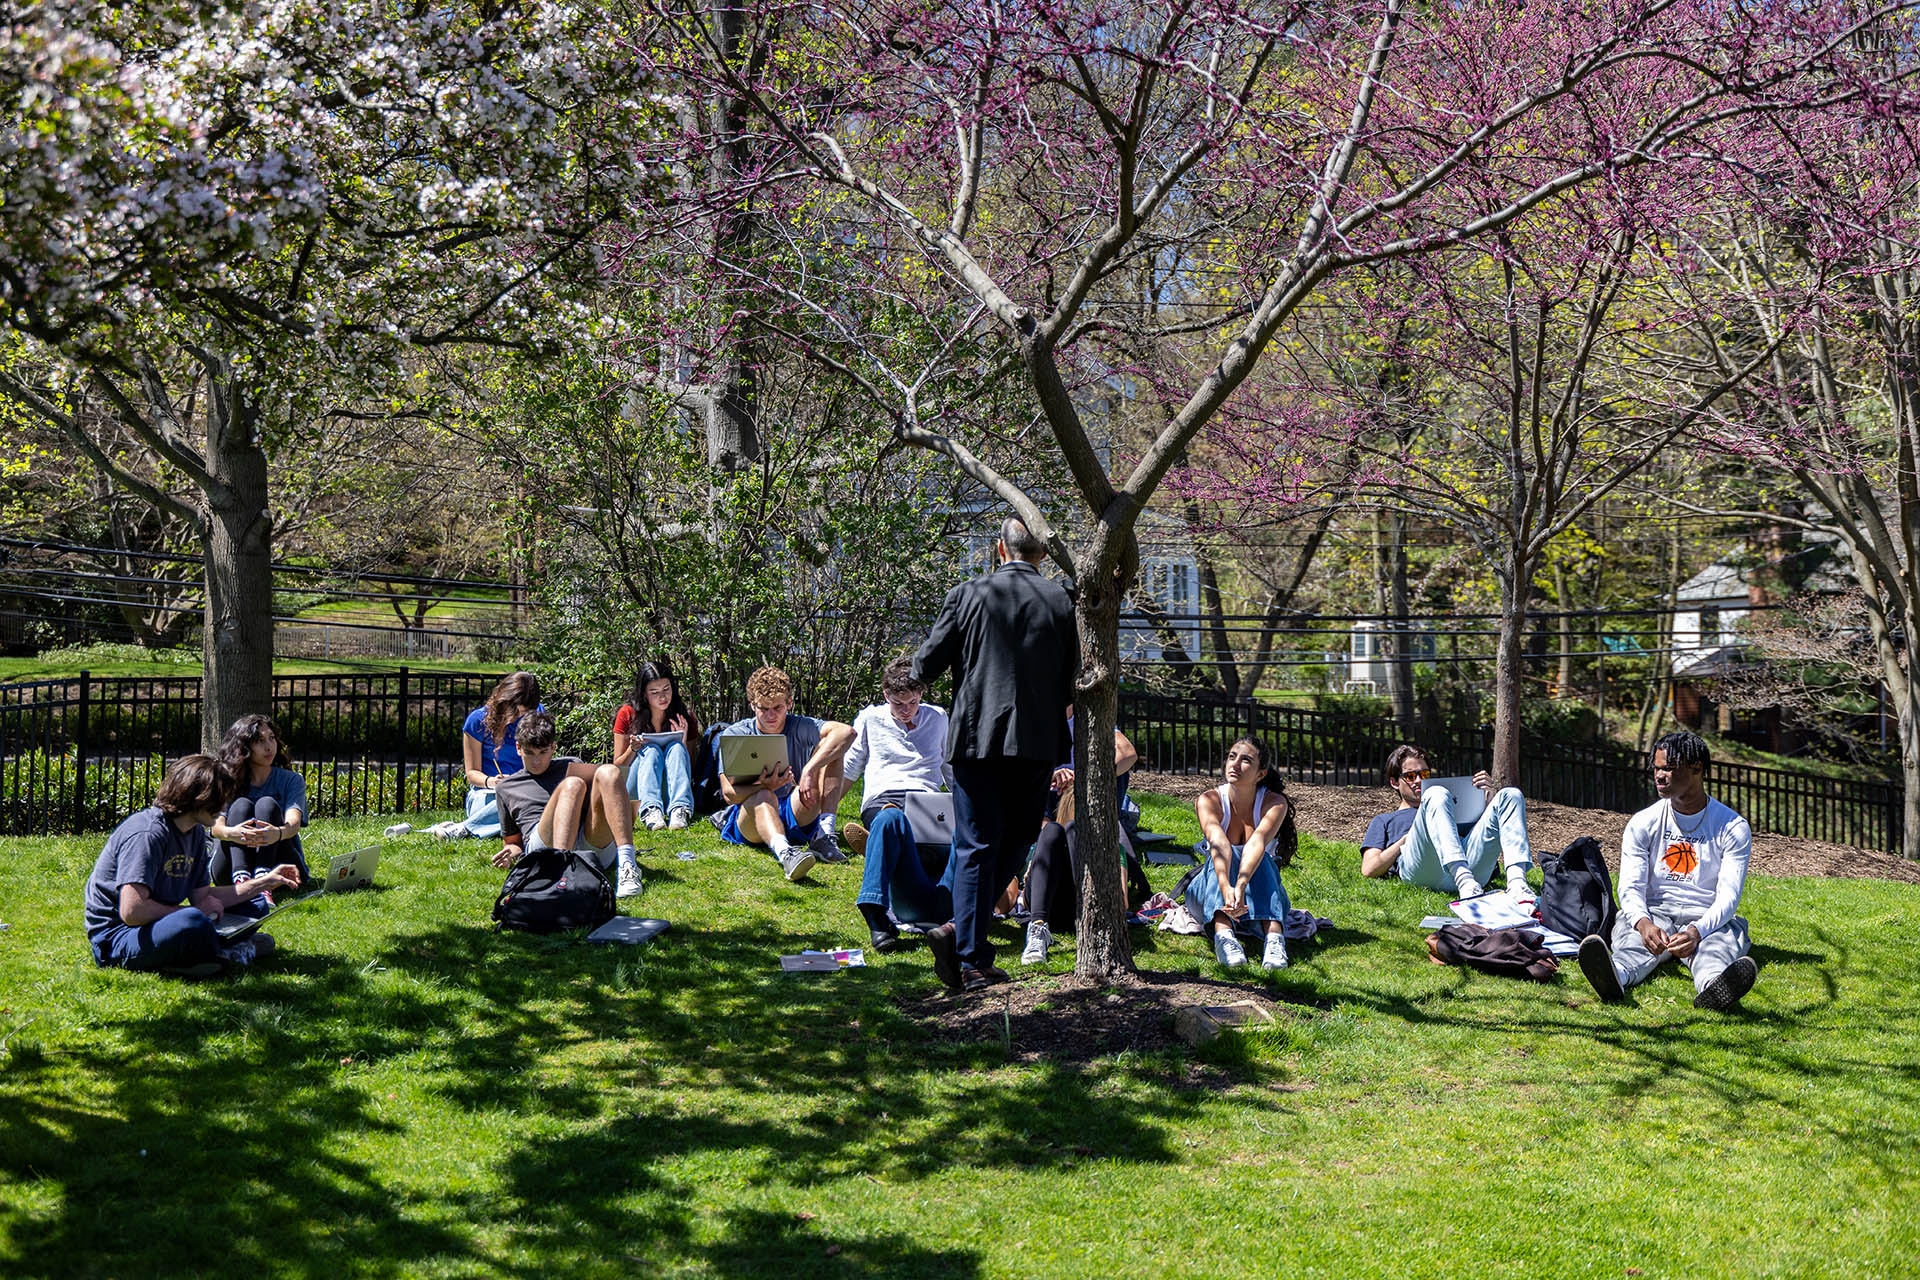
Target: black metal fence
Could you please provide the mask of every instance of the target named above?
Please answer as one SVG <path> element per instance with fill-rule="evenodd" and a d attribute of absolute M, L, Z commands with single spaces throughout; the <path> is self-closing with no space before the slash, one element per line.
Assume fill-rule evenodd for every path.
<path fill-rule="evenodd" d="M 1287 777 L 1305 782 L 1382 786 L 1384 758 L 1403 738 L 1391 720 L 1258 704 L 1210 704 L 1151 694 L 1125 693 L 1120 699 L 1120 725 L 1139 749 L 1141 768 L 1166 772 L 1210 774 L 1218 770 L 1233 739 L 1254 733 L 1275 750 Z M 1712 794 L 1746 817 L 1755 830 L 1899 853 L 1902 833 L 1902 794 L 1897 783 L 1839 779 L 1729 762 L 1715 762 L 1709 779 Z M 1531 798 L 1580 807 L 1629 812 L 1651 803 L 1655 796 L 1644 756 L 1611 744 L 1574 745 L 1529 738 L 1522 752 L 1520 787 Z M 1491 754 L 1491 730 L 1482 728 L 1441 741 L 1422 741 L 1436 769 L 1466 775 L 1485 766 Z"/>
<path fill-rule="evenodd" d="M 84 672 L 77 679 L 0 685 L 0 834 L 53 833 L 105 829 L 152 800 L 169 762 L 200 748 L 201 695 L 199 678 L 95 678 Z M 466 789 L 461 767 L 460 722 L 491 690 L 500 674 L 424 672 L 401 670 L 347 675 L 275 677 L 270 713 L 280 728 L 296 767 L 305 777 L 314 816 L 417 811 L 458 807 Z"/>

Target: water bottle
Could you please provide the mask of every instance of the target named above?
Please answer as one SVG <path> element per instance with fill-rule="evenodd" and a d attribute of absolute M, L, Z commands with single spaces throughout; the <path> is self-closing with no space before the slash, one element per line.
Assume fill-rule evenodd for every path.
<path fill-rule="evenodd" d="M 386 838 L 393 838 L 410 833 L 413 829 L 410 823 L 400 822 L 387 827 L 383 833 Z"/>

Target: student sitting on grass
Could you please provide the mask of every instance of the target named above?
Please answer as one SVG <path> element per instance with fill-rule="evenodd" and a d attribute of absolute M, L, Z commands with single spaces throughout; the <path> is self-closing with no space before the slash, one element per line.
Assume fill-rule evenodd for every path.
<path fill-rule="evenodd" d="M 219 748 L 219 767 L 237 794 L 211 828 L 211 835 L 219 844 L 212 861 L 212 883 L 242 885 L 280 862 L 289 862 L 298 869 L 302 883 L 311 879 L 300 839 L 308 803 L 304 778 L 290 767 L 286 748 L 272 719 L 255 713 L 238 719 L 227 731 Z M 262 893 L 252 902 L 238 907 L 239 912 L 272 907 L 270 895 Z"/>
<path fill-rule="evenodd" d="M 725 728 L 721 737 L 749 734 L 784 735 L 787 746 L 787 766 L 765 769 L 756 779 L 738 783 L 719 769 L 720 791 L 728 806 L 713 817 L 724 839 L 730 843 L 758 845 L 772 851 L 789 882 L 801 880 L 817 861 L 844 862 L 834 831 L 835 810 L 847 786 L 842 764 L 855 735 L 850 725 L 792 714 L 793 688 L 791 678 L 780 668 L 768 666 L 753 671 L 745 688 L 754 714 Z M 796 771 L 792 762 L 804 762 Z"/>
<path fill-rule="evenodd" d="M 1748 922 L 1737 914 L 1751 854 L 1751 833 L 1747 820 L 1706 793 L 1704 781 L 1712 757 L 1703 739 L 1682 730 L 1656 740 L 1650 759 L 1658 802 L 1631 817 L 1622 835 L 1617 915 L 1611 943 L 1595 934 L 1583 939 L 1578 955 L 1581 971 L 1605 1003 L 1624 1001 L 1625 990 L 1647 979 L 1664 961 L 1677 960 L 1689 973 L 1697 990 L 1694 1007 L 1721 1012 L 1734 1008 L 1753 986 L 1758 967 L 1749 955 Z"/>
<path fill-rule="evenodd" d="M 259 931 L 243 942 L 223 947 L 214 921 L 252 894 L 299 886 L 302 872 L 291 862 L 272 867 L 243 886 L 212 886 L 206 827 L 216 821 L 231 797 L 231 783 L 212 757 L 195 754 L 179 760 L 167 771 L 153 805 L 127 818 L 110 835 L 91 872 L 85 892 L 84 921 L 96 965 L 196 977 L 211 976 L 228 963 L 243 964 L 273 952 L 273 938 Z"/>
<path fill-rule="evenodd" d="M 618 864 L 617 897 L 628 898 L 642 893 L 642 876 L 633 842 L 634 813 L 620 769 L 612 764 L 596 765 L 556 755 L 557 734 L 553 717 L 545 712 L 531 712 L 518 723 L 518 746 L 524 767 L 495 784 L 504 844 L 492 860 L 497 867 L 509 867 L 525 854 L 554 848 L 592 853 L 603 869 Z"/>
<path fill-rule="evenodd" d="M 1074 818 L 1074 797 L 1069 780 L 1066 790 L 1059 795 L 1054 815 L 1043 824 L 1025 875 L 1024 890 L 1029 918 L 1021 965 L 1045 964 L 1056 932 L 1072 932 L 1076 925 L 1083 868 Z M 1129 912 L 1136 911 L 1152 893 L 1124 824 L 1117 829 L 1123 853 L 1122 889 Z M 1006 904 L 1011 907 L 1018 885 L 1010 889 Z"/>
<path fill-rule="evenodd" d="M 949 721 L 943 708 L 923 702 L 926 686 L 913 677 L 911 657 L 898 657 L 888 665 L 882 676 L 883 705 L 865 707 L 855 718 L 853 742 L 844 759 L 843 773 L 848 782 L 865 776 L 860 822 L 845 824 L 847 845 L 866 859 L 857 906 L 869 928 L 873 947 L 890 952 L 902 945 L 896 922 L 939 924 L 952 919 L 950 841 L 937 845 L 918 845 L 903 807 L 908 794 L 941 791 L 952 776 L 944 758 Z"/>
<path fill-rule="evenodd" d="M 1515 787 L 1500 788 L 1484 770 L 1474 773 L 1472 782 L 1488 796 L 1486 809 L 1475 823 L 1463 826 L 1455 822 L 1453 794 L 1441 787 L 1422 788 L 1433 771 L 1425 753 L 1410 744 L 1393 749 L 1386 762 L 1387 783 L 1400 801 L 1396 810 L 1374 817 L 1362 839 L 1362 876 L 1383 877 L 1393 872 L 1403 881 L 1466 898 L 1481 894 L 1495 867 L 1504 864 L 1507 893 L 1530 904 L 1534 896 L 1525 877 L 1532 860 L 1522 793 Z"/>
<path fill-rule="evenodd" d="M 669 664 L 663 659 L 640 664 L 632 695 L 616 714 L 613 725 L 614 765 L 628 768 L 627 790 L 636 803 L 640 821 L 650 830 L 684 830 L 692 816 L 694 803 L 693 778 L 697 754 L 701 748 L 701 726 L 682 699 Z M 680 740 L 663 745 L 646 741 L 641 735 L 678 732 Z"/>
<path fill-rule="evenodd" d="M 519 770 L 523 763 L 516 746 L 516 726 L 523 715 L 541 709 L 541 693 L 537 676 L 525 671 L 511 673 L 500 680 L 483 706 L 469 713 L 463 724 L 462 745 L 465 776 L 470 788 L 465 800 L 465 819 L 436 825 L 430 832 L 444 839 L 467 836 L 485 838 L 500 834 L 501 820 L 494 788 L 501 779 Z"/>
<path fill-rule="evenodd" d="M 1277 773 L 1271 769 L 1266 747 L 1253 737 L 1242 737 L 1228 748 L 1224 784 L 1197 797 L 1194 808 L 1209 849 L 1210 867 L 1203 867 L 1188 886 L 1187 905 L 1196 919 L 1211 920 L 1215 959 L 1230 969 L 1245 965 L 1247 957 L 1233 930 L 1234 921 L 1246 916 L 1264 926 L 1263 968 L 1276 971 L 1289 963 L 1281 930 L 1290 904 L 1278 874 L 1279 864 L 1290 861 L 1298 844 L 1290 806 Z"/>

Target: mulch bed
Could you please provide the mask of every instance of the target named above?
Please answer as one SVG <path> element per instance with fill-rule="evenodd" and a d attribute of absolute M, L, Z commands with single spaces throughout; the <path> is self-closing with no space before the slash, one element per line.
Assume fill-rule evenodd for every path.
<path fill-rule="evenodd" d="M 1173 1029 L 1176 1010 L 1191 1005 L 1222 1005 L 1249 1000 L 1282 1018 L 1287 1007 L 1245 981 L 1211 980 L 1190 975 L 1141 972 L 1120 983 L 1093 986 L 1066 974 L 1047 978 L 1021 978 L 970 996 L 942 994 L 902 1001 L 903 1010 L 948 1042 L 973 1044 L 1009 1040 L 1009 1061 L 1081 1064 L 1127 1051 L 1152 1052 L 1180 1043 Z M 1214 1074 L 1204 1067 L 1194 1067 L 1194 1084 Z"/>
<path fill-rule="evenodd" d="M 1282 1017 L 1288 1007 L 1247 982 L 1141 972 L 1124 981 L 1097 987 L 1071 977 L 1022 978 L 973 996 L 938 995 L 902 1001 L 903 1010 L 948 1042 L 972 1044 L 1007 1041 L 1010 1061 L 1081 1065 L 1125 1051 L 1150 1052 L 1179 1044 L 1173 1028 L 1176 1010 L 1191 1005 L 1221 1005 L 1249 999 Z M 1752 869 L 1772 875 L 1873 878 L 1920 884 L 1920 865 L 1887 854 L 1775 834 L 1755 833 Z M 1386 788 L 1289 783 L 1301 830 L 1328 839 L 1357 842 L 1371 819 L 1394 803 Z M 1528 831 L 1537 848 L 1558 850 L 1582 835 L 1594 835 L 1606 851 L 1610 867 L 1617 872 L 1619 839 L 1630 814 L 1528 801 Z M 1214 782 L 1203 777 L 1142 772 L 1133 774 L 1134 788 L 1189 800 Z M 1182 1083 L 1199 1087 L 1219 1082 L 1220 1072 L 1202 1063 L 1190 1063 Z"/>

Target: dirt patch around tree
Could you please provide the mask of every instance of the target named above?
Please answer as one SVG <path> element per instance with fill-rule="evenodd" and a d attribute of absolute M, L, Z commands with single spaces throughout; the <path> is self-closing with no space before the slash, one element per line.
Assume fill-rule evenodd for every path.
<path fill-rule="evenodd" d="M 1771 875 L 1883 879 L 1920 884 L 1920 865 L 1884 853 L 1777 834 L 1755 833 L 1751 869 Z M 1332 786 L 1288 782 L 1287 791 L 1296 800 L 1299 829 L 1325 839 L 1358 842 L 1373 817 L 1393 806 L 1393 795 L 1384 787 Z M 1532 801 L 1527 802 L 1528 835 L 1537 849 L 1559 850 L 1583 834 L 1595 837 L 1605 850 L 1610 869 L 1617 873 L 1619 841 L 1630 814 Z M 1132 787 L 1189 800 L 1214 782 L 1197 776 L 1135 772 Z"/>
<path fill-rule="evenodd" d="M 1148 1053 L 1179 1044 L 1173 1024 L 1178 1009 L 1194 1005 L 1217 1006 L 1250 1001 L 1280 1019 L 1296 1015 L 1300 1007 L 1273 998 L 1268 992 L 1242 981 L 1211 980 L 1190 975 L 1141 972 L 1106 986 L 1086 984 L 1069 974 L 1021 979 L 969 995 L 944 994 L 903 1000 L 900 1007 L 946 1042 L 969 1044 L 1007 1042 L 1009 1061 L 1025 1063 L 1043 1060 L 1064 1064 L 1082 1064 L 1124 1052 Z M 1187 1084 L 1205 1084 L 1217 1073 L 1201 1063 L 1189 1067 Z"/>

